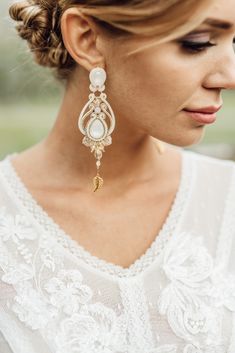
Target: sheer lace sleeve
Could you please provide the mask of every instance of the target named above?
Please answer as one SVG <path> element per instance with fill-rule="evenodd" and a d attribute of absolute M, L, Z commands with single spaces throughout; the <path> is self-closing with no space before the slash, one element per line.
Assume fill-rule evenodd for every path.
<path fill-rule="evenodd" d="M 7 327 L 9 325 L 8 321 L 6 321 L 0 320 L 0 353 L 13 353 L 13 352 L 8 343 L 7 340 L 6 340 L 2 330 L 4 330 L 6 333 Z M 5 303 L 5 299 L 8 295 L 7 287 L 5 285 L 0 279 L 0 317 L 4 317 L 4 313 L 3 315 L 4 310 L 3 307 L 5 306 L 4 301 Z M 12 328 L 8 327 L 8 331 L 12 330 L 10 329 Z M 0 272 L 0 277 L 1 279 L 1 270 Z"/>
<path fill-rule="evenodd" d="M 233 311 L 232 335 L 231 338 L 230 348 L 228 353 L 235 353 L 235 162 L 234 164 L 232 180 L 228 197 L 227 202 L 227 214 L 229 221 L 226 225 L 228 237 L 225 243 L 224 254 L 224 258 L 225 258 L 229 273 L 231 274 L 230 283 L 228 287 L 228 291 L 223 294 L 227 299 L 228 304 Z"/>
<path fill-rule="evenodd" d="M 0 352 L 3 353 L 13 353 L 13 352 L 9 346 L 1 332 L 0 333 Z"/>

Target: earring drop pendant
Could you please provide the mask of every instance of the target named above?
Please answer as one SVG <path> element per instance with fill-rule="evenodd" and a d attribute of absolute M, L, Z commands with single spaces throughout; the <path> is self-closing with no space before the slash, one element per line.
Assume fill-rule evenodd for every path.
<path fill-rule="evenodd" d="M 93 190 L 94 192 L 103 186 L 104 180 L 103 182 L 103 178 L 100 177 L 99 172 L 99 168 L 101 163 L 99 159 L 96 162 L 97 171 L 97 175 L 93 178 L 93 184 L 94 188 Z"/>
<path fill-rule="evenodd" d="M 101 163 L 102 154 L 105 152 L 104 147 L 110 145 L 112 142 L 111 133 L 113 132 L 115 125 L 115 117 L 112 109 L 106 99 L 107 95 L 103 92 L 105 88 L 106 73 L 104 69 L 98 67 L 93 69 L 92 69 L 89 75 L 90 83 L 89 87 L 92 93 L 89 96 L 89 101 L 85 105 L 80 114 L 78 122 L 78 127 L 83 134 L 85 135 L 82 141 L 84 145 L 90 148 L 96 159 L 97 175 L 93 179 L 94 191 L 95 191 L 102 187 L 104 182 L 99 174 L 99 170 Z M 107 117 L 109 120 L 109 127 L 106 123 Z M 94 94 L 98 91 L 99 95 Z M 84 121 L 89 118 L 88 122 Z"/>
<path fill-rule="evenodd" d="M 97 170 L 97 174 L 93 179 L 93 183 L 94 187 L 93 192 L 94 192 L 103 186 L 103 178 L 101 178 L 98 171 Z"/>

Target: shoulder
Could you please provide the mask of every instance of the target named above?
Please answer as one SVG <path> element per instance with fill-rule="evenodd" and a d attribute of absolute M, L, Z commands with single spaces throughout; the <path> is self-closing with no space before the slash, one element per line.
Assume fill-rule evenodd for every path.
<path fill-rule="evenodd" d="M 14 175 L 10 161 L 10 158 L 16 153 L 12 153 L 7 155 L 3 158 L 0 161 L 0 208 L 3 207 L 12 207 L 13 204 L 15 204 L 15 195 L 14 191 L 15 179 Z"/>
<path fill-rule="evenodd" d="M 235 210 L 235 162 L 231 160 L 218 158 L 201 154 L 190 150 L 184 150 L 191 162 L 187 164 L 188 168 L 185 169 L 189 170 L 191 169 L 194 171 L 189 173 L 191 177 L 188 182 L 192 185 L 190 195 L 192 195 L 191 201 L 194 205 L 198 205 L 199 209 L 203 208 L 205 217 L 215 217 L 221 218 L 227 203 L 230 210 L 234 208 Z"/>
<path fill-rule="evenodd" d="M 200 152 L 193 151 L 188 149 L 184 149 L 184 153 L 185 152 L 191 155 L 195 159 L 199 162 L 205 165 L 209 165 L 212 166 L 212 165 L 220 167 L 227 166 L 234 167 L 235 165 L 235 161 L 228 159 L 223 159 L 204 154 Z"/>
<path fill-rule="evenodd" d="M 25 210 L 24 204 L 20 200 L 20 196 L 22 191 L 17 183 L 17 177 L 13 170 L 9 159 L 10 155 L 9 155 L 0 161 L 0 282 L 11 284 L 16 280 L 16 276 L 26 276 L 27 268 L 21 264 L 21 258 L 25 259 L 25 264 L 29 263 L 29 260 L 34 252 L 38 248 L 40 239 L 40 232 L 33 219 Z M 16 267 L 18 268 L 18 273 L 14 272 Z"/>
<path fill-rule="evenodd" d="M 222 159 L 210 156 L 193 151 L 189 150 L 185 150 L 185 153 L 194 160 L 196 165 L 199 176 L 204 177 L 206 181 L 209 179 L 212 184 L 214 179 L 224 182 L 228 183 L 234 181 L 235 183 L 235 161 L 228 159 Z"/>

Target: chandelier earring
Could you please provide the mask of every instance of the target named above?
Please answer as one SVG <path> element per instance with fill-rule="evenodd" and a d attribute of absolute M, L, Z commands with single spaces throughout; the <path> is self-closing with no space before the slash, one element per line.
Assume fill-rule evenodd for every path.
<path fill-rule="evenodd" d="M 104 147 L 112 144 L 112 139 L 111 134 L 115 127 L 115 117 L 112 109 L 110 105 L 106 100 L 107 96 L 103 91 L 105 90 L 106 72 L 103 68 L 97 67 L 90 71 L 89 77 L 90 81 L 89 88 L 91 92 L 89 95 L 89 101 L 86 103 L 81 112 L 78 121 L 78 128 L 84 136 L 82 142 L 86 146 L 90 148 L 96 159 L 97 174 L 93 179 L 94 192 L 103 186 L 104 181 L 102 177 L 100 176 L 99 171 L 101 164 L 102 153 L 105 152 Z M 107 124 L 107 119 L 109 119 L 109 127 Z M 98 95 L 94 94 L 98 91 Z M 87 123 L 85 120 L 88 118 Z"/>

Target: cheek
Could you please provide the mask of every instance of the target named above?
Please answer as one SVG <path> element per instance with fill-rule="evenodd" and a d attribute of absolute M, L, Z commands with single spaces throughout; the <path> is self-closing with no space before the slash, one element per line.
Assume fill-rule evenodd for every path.
<path fill-rule="evenodd" d="M 110 84 L 107 85 L 108 93 L 116 112 L 128 120 L 142 126 L 151 127 L 157 123 L 172 124 L 172 120 L 201 86 L 200 79 L 200 73 L 198 67 L 198 61 L 192 58 L 188 59 L 185 56 L 177 54 L 171 49 L 159 51 L 159 53 L 147 54 L 142 53 L 135 57 L 130 58 L 123 63 L 116 62 L 110 66 Z"/>
<path fill-rule="evenodd" d="M 174 57 L 162 57 L 162 54 L 160 58 L 156 57 L 151 58 L 147 57 L 141 60 L 134 61 L 129 65 L 123 68 L 119 77 L 119 81 L 121 90 L 124 93 L 123 98 L 129 105 L 133 105 L 138 108 L 140 112 L 152 112 L 164 114 L 170 114 L 183 105 L 193 94 L 199 85 L 198 70 L 192 70 L 192 66 L 182 60 L 178 60 Z"/>
<path fill-rule="evenodd" d="M 170 108 L 176 108 L 182 105 L 200 86 L 200 74 L 197 66 L 193 67 L 192 60 L 186 60 L 184 56 L 170 55 L 163 57 L 162 55 L 155 60 L 150 60 L 149 64 L 145 66 L 146 70 L 145 75 L 143 75 L 144 84 L 147 88 L 149 94 L 153 93 L 154 97 L 157 98 L 159 104 Z"/>

